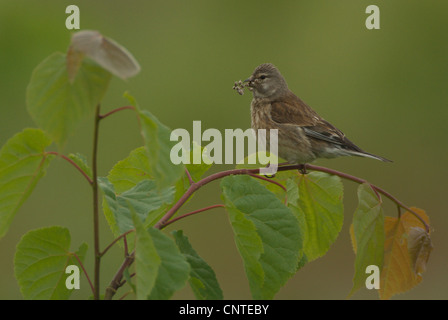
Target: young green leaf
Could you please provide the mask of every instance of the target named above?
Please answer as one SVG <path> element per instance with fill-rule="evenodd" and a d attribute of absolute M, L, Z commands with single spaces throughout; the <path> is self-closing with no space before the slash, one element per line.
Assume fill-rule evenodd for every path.
<path fill-rule="evenodd" d="M 248 176 L 228 176 L 222 180 L 221 185 L 223 191 L 222 196 L 226 206 L 234 232 L 237 245 L 243 260 L 251 291 L 254 299 L 271 299 L 286 282 L 296 271 L 299 262 L 302 258 L 302 234 L 297 219 L 289 209 L 271 192 L 254 179 Z"/>
<path fill-rule="evenodd" d="M 370 265 L 375 265 L 381 270 L 383 265 L 385 236 L 384 223 L 384 214 L 381 201 L 375 192 L 369 184 L 364 183 L 359 186 L 358 191 L 358 197 L 359 203 L 353 217 L 353 235 L 352 239 L 354 242 L 353 247 L 356 248 L 355 269 L 355 273 L 353 281 L 353 287 L 349 295 L 350 296 L 357 290 L 365 285 L 365 281 L 367 277 L 366 268 Z"/>
<path fill-rule="evenodd" d="M 136 246 L 136 267 L 137 279 L 136 286 L 138 299 L 163 300 L 170 298 L 174 292 L 182 288 L 188 279 L 190 271 L 190 266 L 183 255 L 180 252 L 173 240 L 159 230 L 151 227 L 146 230 L 144 226 L 130 204 L 131 212 L 133 221 L 136 226 L 137 239 Z"/>
<path fill-rule="evenodd" d="M 136 229 L 135 259 L 136 273 L 136 291 L 137 299 L 142 300 L 146 300 L 153 289 L 157 279 L 160 266 L 161 266 L 161 258 L 158 253 L 152 238 L 143 225 L 140 219 L 131 205 L 129 205 L 133 223 Z"/>
<path fill-rule="evenodd" d="M 14 260 L 14 271 L 22 293 L 25 299 L 40 300 L 45 300 L 49 299 L 60 300 L 68 299 L 73 290 L 67 289 L 66 284 L 67 275 L 65 272 L 67 265 L 75 265 L 80 266 L 70 249 L 71 238 L 68 229 L 56 226 L 34 230 L 29 232 L 23 236 L 18 245 Z M 75 254 L 83 261 L 87 250 L 87 244 L 83 243 Z"/>
<path fill-rule="evenodd" d="M 172 163 L 170 156 L 171 149 L 174 145 L 174 141 L 170 141 L 171 130 L 163 124 L 147 110 L 138 110 L 141 126 L 141 132 L 144 139 L 148 154 L 150 167 L 150 174 L 156 179 L 157 183 L 160 188 L 166 187 L 175 184 L 184 173 L 184 166 L 181 164 L 176 165 Z"/>
<path fill-rule="evenodd" d="M 339 177 L 320 172 L 311 172 L 305 175 L 294 176 L 287 180 L 288 200 L 288 206 L 296 216 L 304 233 L 303 237 L 304 245 L 303 249 L 309 262 L 324 255 L 336 239 L 342 227 L 343 221 L 343 186 Z"/>
<path fill-rule="evenodd" d="M 223 294 L 218 282 L 214 271 L 196 252 L 191 245 L 187 237 L 183 235 L 183 231 L 173 231 L 172 234 L 174 237 L 177 245 L 181 252 L 186 258 L 191 267 L 189 282 L 192 289 L 195 295 L 198 300 L 219 300 L 223 299 Z"/>
<path fill-rule="evenodd" d="M 27 129 L 17 134 L 7 141 L 0 151 L 0 238 L 5 235 L 17 211 L 31 193 L 39 180 L 44 176 L 50 161 L 54 156 L 45 153 L 45 148 L 51 144 L 51 140 L 40 129 Z"/>
<path fill-rule="evenodd" d="M 115 164 L 111 171 L 108 173 L 107 179 L 113 184 L 115 191 L 119 194 L 132 188 L 144 179 L 153 179 L 149 172 L 150 172 L 150 167 L 148 155 L 146 148 L 142 146 L 130 152 L 129 156 Z"/>
<path fill-rule="evenodd" d="M 122 193 L 117 195 L 114 190 L 114 186 L 105 178 L 98 178 L 99 186 L 103 192 L 109 208 L 113 213 L 114 219 L 110 221 L 112 230 L 116 230 L 115 223 L 120 234 L 134 228 L 133 221 L 130 210 L 130 204 L 136 212 L 140 219 L 144 222 L 145 226 L 153 225 L 156 221 L 166 210 L 168 204 L 172 202 L 174 193 L 174 187 L 169 187 L 158 191 L 154 180 L 142 180 L 132 188 Z"/>
<path fill-rule="evenodd" d="M 184 287 L 190 275 L 190 266 L 183 254 L 179 250 L 174 241 L 160 230 L 150 227 L 147 230 L 155 245 L 158 254 L 161 258 L 161 263 L 155 285 L 149 297 L 150 300 L 162 300 L 169 299 L 174 293 L 176 291 Z"/>
<path fill-rule="evenodd" d="M 69 81 L 66 65 L 66 56 L 61 53 L 54 53 L 47 58 L 36 67 L 32 74 L 31 79 L 26 92 L 26 101 L 28 111 L 37 125 L 50 135 L 54 142 L 62 146 L 66 140 L 81 120 L 93 113 L 95 106 L 99 104 L 106 91 L 111 75 L 102 68 L 91 61 L 85 60 L 82 64 L 73 83 Z"/>

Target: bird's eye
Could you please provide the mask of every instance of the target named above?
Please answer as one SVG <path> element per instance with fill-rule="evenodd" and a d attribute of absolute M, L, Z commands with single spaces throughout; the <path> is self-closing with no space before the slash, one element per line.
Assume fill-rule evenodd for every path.
<path fill-rule="evenodd" d="M 266 75 L 262 75 L 261 74 L 260 79 L 264 80 L 266 77 Z"/>

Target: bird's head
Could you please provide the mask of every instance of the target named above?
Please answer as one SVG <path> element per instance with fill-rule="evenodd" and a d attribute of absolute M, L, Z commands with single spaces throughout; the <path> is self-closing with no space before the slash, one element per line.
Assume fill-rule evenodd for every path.
<path fill-rule="evenodd" d="M 260 65 L 256 68 L 251 76 L 243 82 L 248 82 L 248 86 L 253 89 L 252 90 L 254 98 L 268 98 L 272 99 L 282 95 L 289 90 L 285 80 L 279 71 L 274 65 L 269 63 L 265 63 Z"/>

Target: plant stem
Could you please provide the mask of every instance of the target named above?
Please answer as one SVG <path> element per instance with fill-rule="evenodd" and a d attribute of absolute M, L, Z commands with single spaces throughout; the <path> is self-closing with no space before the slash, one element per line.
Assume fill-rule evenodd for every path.
<path fill-rule="evenodd" d="M 155 224 L 154 228 L 161 229 L 168 225 L 185 217 L 217 207 L 224 207 L 224 205 L 214 205 L 184 214 L 174 219 L 172 217 L 179 209 L 191 196 L 196 191 L 203 186 L 215 180 L 232 175 L 241 175 L 246 174 L 253 177 L 260 173 L 260 169 L 236 169 L 219 172 L 206 177 L 197 182 L 192 182 L 190 186 L 187 190 L 172 208 Z M 328 173 L 361 184 L 366 183 L 370 185 L 373 190 L 377 195 L 381 202 L 380 193 L 384 195 L 400 207 L 408 211 L 419 219 L 425 227 L 426 231 L 429 232 L 429 227 L 425 221 L 421 218 L 419 214 L 409 208 L 389 193 L 382 189 L 370 183 L 365 180 L 348 174 L 331 169 L 323 167 L 307 164 L 300 164 L 296 165 L 286 165 L 278 167 L 278 171 L 298 170 L 303 172 L 307 169 Z M 122 285 L 121 280 L 123 276 L 123 272 L 133 263 L 135 256 L 135 250 L 130 255 L 126 257 L 110 284 L 106 290 L 105 299 L 111 299 L 118 288 Z M 264 177 L 256 177 L 266 181 L 268 179 Z M 277 182 L 273 182 L 281 187 L 285 190 L 284 186 L 280 185 Z"/>
<path fill-rule="evenodd" d="M 122 238 L 124 238 L 130 233 L 135 231 L 135 227 L 134 229 L 129 230 L 119 236 L 110 243 L 100 254 L 101 257 L 117 242 Z"/>
<path fill-rule="evenodd" d="M 92 159 L 92 179 L 93 203 L 93 214 L 94 236 L 94 256 L 95 260 L 94 267 L 94 299 L 99 301 L 100 297 L 100 269 L 101 255 L 100 251 L 99 222 L 98 192 L 97 171 L 97 163 L 98 141 L 100 116 L 100 105 L 98 104 L 95 111 L 94 128 L 93 152 Z"/>
<path fill-rule="evenodd" d="M 66 156 L 57 152 L 51 151 L 53 152 L 46 152 L 46 154 L 52 154 L 58 156 L 62 158 L 68 162 L 76 168 L 86 179 L 89 183 L 91 186 L 93 182 L 92 180 L 87 174 L 87 173 L 78 166 L 73 160 Z"/>
<path fill-rule="evenodd" d="M 76 258 L 82 269 L 86 277 L 91 288 L 93 294 L 95 292 L 94 287 L 86 270 L 83 264 L 80 259 L 76 253 L 73 253 L 74 257 Z"/>
<path fill-rule="evenodd" d="M 165 224 L 161 225 L 160 224 L 160 229 L 161 229 L 167 226 L 172 223 L 188 216 L 202 212 L 215 208 L 222 207 L 220 208 L 225 208 L 225 205 L 221 204 L 216 204 L 218 205 L 213 205 L 187 213 L 180 216 L 172 219 L 166 222 Z"/>
<path fill-rule="evenodd" d="M 341 172 L 331 169 L 323 167 L 307 164 L 306 168 L 311 170 L 323 172 L 338 176 L 342 178 L 356 182 L 361 184 L 365 183 L 369 184 L 376 193 L 381 193 L 392 201 L 400 207 L 408 211 L 412 214 L 424 225 L 426 232 L 429 232 L 429 226 L 422 218 L 419 214 L 405 205 L 399 200 L 383 189 L 374 185 L 363 179 Z M 290 165 L 286 166 L 278 167 L 278 171 L 284 171 L 293 169 L 297 169 L 298 166 L 304 166 L 302 165 Z"/>
<path fill-rule="evenodd" d="M 190 185 L 194 183 L 194 182 L 187 168 L 185 168 L 185 172 L 187 176 L 190 183 Z"/>
<path fill-rule="evenodd" d="M 116 291 L 120 286 L 124 271 L 133 263 L 135 256 L 135 249 L 131 254 L 126 257 L 119 269 L 110 283 L 106 290 L 104 298 L 106 300 L 111 300 L 114 295 L 115 295 Z"/>
<path fill-rule="evenodd" d="M 250 176 L 258 179 L 263 180 L 276 185 L 281 188 L 282 188 L 285 193 L 285 198 L 284 203 L 286 206 L 287 202 L 287 191 L 286 187 L 279 183 L 280 182 L 275 181 L 272 179 L 266 178 L 266 177 L 254 174 L 249 174 Z"/>
<path fill-rule="evenodd" d="M 135 107 L 133 106 L 122 106 L 124 107 L 120 107 L 113 110 L 104 114 L 105 115 L 99 115 L 99 118 L 102 119 L 103 119 L 117 112 L 128 109 L 135 110 Z"/>
<path fill-rule="evenodd" d="M 229 175 L 237 175 L 254 173 L 255 174 L 259 173 L 259 169 L 232 169 L 234 170 L 229 170 L 216 173 L 209 176 L 201 180 L 190 185 L 190 186 L 187 190 L 173 207 L 158 221 L 154 227 L 158 229 L 162 226 L 166 224 L 167 222 L 177 211 L 190 197 L 193 193 L 203 186 L 207 184 L 212 181 L 216 180 Z"/>
<path fill-rule="evenodd" d="M 426 231 L 429 232 L 429 227 L 425 221 L 414 211 L 405 205 L 400 201 L 384 190 L 370 183 L 363 179 L 335 170 L 323 167 L 307 164 L 305 165 L 299 164 L 297 165 L 286 165 L 278 167 L 278 171 L 282 171 L 297 170 L 302 171 L 306 169 L 323 172 L 338 176 L 342 178 L 356 182 L 360 184 L 367 183 L 371 186 L 375 193 L 379 192 L 401 207 L 408 211 L 419 219 L 425 227 Z M 190 185 L 189 189 L 185 193 L 178 201 L 159 221 L 155 226 L 155 228 L 159 228 L 166 223 L 189 198 L 191 195 L 201 187 L 212 181 L 231 175 L 237 175 L 246 174 L 250 175 L 259 174 L 260 169 L 236 169 L 219 172 L 211 175 L 201 180 Z"/>

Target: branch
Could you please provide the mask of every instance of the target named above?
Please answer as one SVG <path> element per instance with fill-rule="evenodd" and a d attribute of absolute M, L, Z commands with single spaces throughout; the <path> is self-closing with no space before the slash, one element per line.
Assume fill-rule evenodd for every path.
<path fill-rule="evenodd" d="M 187 176 L 190 183 L 190 185 L 194 183 L 194 182 L 187 168 L 185 168 L 185 172 Z"/>
<path fill-rule="evenodd" d="M 286 187 L 281 184 L 278 182 L 272 179 L 266 178 L 266 177 L 254 174 L 248 174 L 252 177 L 266 181 L 274 184 L 278 186 L 284 190 L 285 194 L 285 206 L 287 203 L 287 191 Z"/>
<path fill-rule="evenodd" d="M 222 207 L 220 208 L 225 208 L 225 205 L 221 204 L 216 204 L 218 205 L 213 205 L 187 213 L 180 216 L 172 219 L 166 222 L 165 224 L 161 225 L 160 224 L 160 229 L 161 229 L 167 226 L 172 223 L 188 216 L 192 215 L 209 210 L 215 208 Z"/>
<path fill-rule="evenodd" d="M 423 220 L 419 214 L 405 205 L 399 200 L 389 193 L 383 189 L 374 185 L 363 179 L 341 172 L 331 169 L 323 167 L 307 164 L 306 168 L 311 170 L 323 172 L 338 176 L 342 178 L 356 182 L 361 184 L 364 183 L 368 183 L 377 194 L 377 196 L 379 192 L 388 198 L 400 207 L 408 211 L 416 217 L 424 226 L 427 232 L 429 232 L 429 227 L 427 223 Z M 291 165 L 287 166 L 278 167 L 278 171 L 284 171 L 294 169 L 299 169 L 304 165 Z"/>
<path fill-rule="evenodd" d="M 70 163 L 73 166 L 84 176 L 89 183 L 91 186 L 93 182 L 92 180 L 85 171 L 78 166 L 73 160 L 66 156 L 57 152 L 53 151 L 49 152 L 46 152 L 46 154 L 50 154 L 58 156 Z"/>
<path fill-rule="evenodd" d="M 131 254 L 127 256 L 117 272 L 112 280 L 106 290 L 104 299 L 107 300 L 111 300 L 112 298 L 115 294 L 118 288 L 122 285 L 121 281 L 123 276 L 124 271 L 132 264 L 135 258 L 135 249 Z"/>
<path fill-rule="evenodd" d="M 122 234 L 112 241 L 100 254 L 100 256 L 102 256 L 117 242 L 122 238 L 126 237 L 126 235 L 130 233 L 135 231 L 135 227 L 134 229 L 129 230 L 126 232 Z M 126 253 L 127 255 L 127 252 Z"/>
<path fill-rule="evenodd" d="M 80 259 L 76 253 L 73 253 L 74 256 L 77 260 L 81 267 L 87 279 L 92 291 L 93 294 L 95 291 L 94 287 L 86 270 L 83 264 Z"/>
<path fill-rule="evenodd" d="M 100 300 L 100 264 L 101 260 L 100 249 L 99 226 L 99 218 L 98 195 L 97 166 L 98 137 L 99 135 L 100 111 L 100 105 L 98 104 L 95 111 L 94 128 L 93 146 L 92 163 L 92 173 L 93 179 L 92 183 L 93 203 L 93 214 L 94 236 L 94 256 L 95 260 L 94 269 L 94 300 Z"/>
<path fill-rule="evenodd" d="M 260 168 L 255 169 L 236 169 L 219 172 L 206 177 L 197 182 L 193 182 L 187 190 L 172 208 L 155 224 L 154 228 L 161 229 L 170 224 L 185 217 L 217 207 L 224 207 L 224 205 L 214 205 L 184 214 L 174 219 L 170 219 L 190 197 L 195 192 L 203 186 L 211 182 L 230 175 L 242 175 L 246 174 L 263 180 L 267 180 L 281 187 L 286 191 L 285 187 L 277 182 L 269 180 L 268 178 L 256 175 L 260 173 Z M 377 195 L 379 200 L 381 200 L 379 193 L 385 196 L 395 203 L 399 207 L 403 208 L 411 213 L 419 219 L 425 227 L 426 231 L 429 232 L 429 226 L 419 215 L 389 193 L 381 188 L 374 185 L 363 179 L 341 172 L 332 169 L 308 164 L 300 164 L 296 165 L 286 165 L 278 167 L 278 171 L 298 170 L 304 173 L 306 169 L 323 172 L 343 178 L 361 184 L 365 183 L 369 184 Z M 131 265 L 134 260 L 135 252 L 134 250 L 125 260 L 106 291 L 105 299 L 111 299 L 121 284 L 124 270 Z"/>
<path fill-rule="evenodd" d="M 133 106 L 124 106 L 115 109 L 102 115 L 99 115 L 99 119 L 101 120 L 117 112 L 128 109 L 135 110 L 135 107 Z"/>
<path fill-rule="evenodd" d="M 159 229 L 167 223 L 167 222 L 177 211 L 191 196 L 193 193 L 203 186 L 213 181 L 230 175 L 253 174 L 258 174 L 260 169 L 236 169 L 219 172 L 211 175 L 201 180 L 190 185 L 190 186 L 187 190 L 174 206 L 156 223 L 155 228 Z"/>

